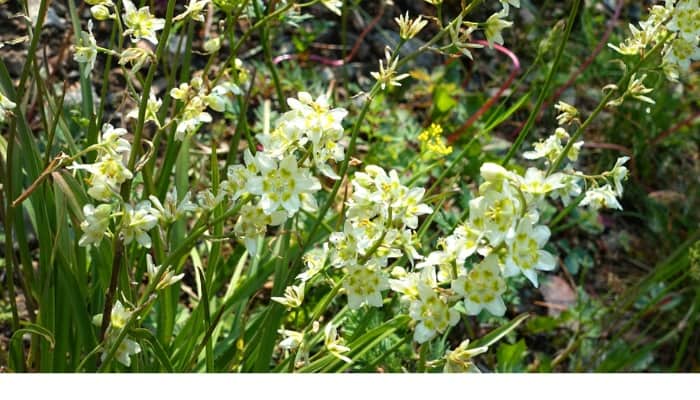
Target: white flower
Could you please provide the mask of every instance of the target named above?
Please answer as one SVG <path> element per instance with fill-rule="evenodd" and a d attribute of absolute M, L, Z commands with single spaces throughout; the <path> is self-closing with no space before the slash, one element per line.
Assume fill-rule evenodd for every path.
<path fill-rule="evenodd" d="M 112 309 L 110 316 L 110 327 L 114 329 L 121 329 L 125 327 L 128 320 L 131 315 L 131 312 L 127 310 L 119 300 L 117 300 Z"/>
<path fill-rule="evenodd" d="M 417 35 L 428 23 L 428 21 L 422 19 L 422 16 L 418 16 L 418 18 L 411 20 L 407 11 L 405 15 L 401 15 L 393 20 L 399 25 L 400 33 L 400 37 L 405 40 L 411 39 Z"/>
<path fill-rule="evenodd" d="M 613 169 L 609 172 L 609 176 L 613 179 L 613 182 L 617 196 L 622 196 L 623 190 L 622 182 L 627 179 L 628 169 L 624 165 L 630 158 L 626 156 L 617 159 Z"/>
<path fill-rule="evenodd" d="M 434 266 L 428 265 L 418 272 L 404 273 L 398 272 L 399 279 L 389 279 L 389 283 L 391 290 L 402 294 L 402 301 L 416 301 L 419 297 L 419 282 L 431 288 L 437 287 L 438 283 L 436 270 Z"/>
<path fill-rule="evenodd" d="M 155 55 L 150 49 L 141 47 L 130 47 L 120 52 L 118 64 L 123 67 L 127 65 L 127 64 L 131 64 L 131 72 L 135 74 L 148 62 L 155 60 Z"/>
<path fill-rule="evenodd" d="M 158 117 L 158 113 L 162 104 L 162 100 L 157 97 L 154 93 L 150 93 L 147 103 L 144 121 L 151 121 L 160 127 L 160 123 Z M 126 116 L 127 119 L 138 119 L 139 109 L 140 108 L 136 107 L 129 112 Z"/>
<path fill-rule="evenodd" d="M 80 45 L 75 46 L 74 60 L 80 63 L 86 64 L 83 73 L 86 77 L 90 74 L 94 67 L 97 54 L 97 46 L 95 37 L 93 36 L 92 29 L 93 25 L 92 20 L 88 20 L 88 32 L 82 31 L 80 34 Z"/>
<path fill-rule="evenodd" d="M 128 29 L 124 30 L 124 35 L 131 35 L 132 42 L 136 42 L 140 39 L 145 39 L 157 46 L 158 42 L 155 32 L 162 29 L 165 24 L 165 20 L 160 18 L 155 18 L 150 12 L 149 7 L 143 7 L 137 10 L 131 0 L 123 0 L 123 4 L 125 12 L 123 16 L 125 25 Z"/>
<path fill-rule="evenodd" d="M 497 246 L 502 243 L 506 236 L 513 231 L 522 207 L 524 206 L 514 193 L 510 185 L 504 182 L 501 191 L 489 190 L 483 195 L 471 200 L 469 204 L 470 211 L 469 216 L 471 226 L 475 229 L 483 232 L 485 237 L 488 239 L 491 246 Z"/>
<path fill-rule="evenodd" d="M 191 200 L 191 194 L 189 191 L 184 195 L 179 204 L 177 203 L 178 199 L 178 194 L 174 185 L 171 190 L 166 195 L 164 203 L 161 203 L 159 199 L 154 195 L 150 195 L 149 199 L 155 209 L 153 213 L 157 215 L 159 221 L 165 225 L 171 224 L 182 217 L 187 213 L 196 211 L 198 208 Z"/>
<path fill-rule="evenodd" d="M 109 8 L 106 5 L 102 4 L 98 4 L 91 7 L 90 10 L 93 17 L 94 18 L 99 21 L 106 20 L 114 17 L 111 13 Z"/>
<path fill-rule="evenodd" d="M 369 73 L 379 83 L 382 90 L 386 89 L 387 86 L 401 86 L 400 81 L 410 76 L 409 74 L 402 74 L 396 75 L 396 70 L 398 61 L 398 57 L 394 58 L 392 62 L 390 49 L 385 47 L 386 69 L 383 61 L 379 59 L 379 71 Z"/>
<path fill-rule="evenodd" d="M 114 357 L 118 361 L 127 367 L 129 367 L 131 363 L 130 355 L 141 353 L 141 348 L 138 343 L 128 338 L 124 338 L 118 347 Z M 102 360 L 104 361 L 107 353 L 103 353 Z"/>
<path fill-rule="evenodd" d="M 116 156 L 121 155 L 127 155 L 131 149 L 131 145 L 123 136 L 127 134 L 126 129 L 120 128 L 114 128 L 110 123 L 105 123 L 102 127 L 102 129 L 98 138 L 98 142 L 100 146 L 101 151 L 110 155 Z"/>
<path fill-rule="evenodd" d="M 511 27 L 514 24 L 501 18 L 507 16 L 507 9 L 504 8 L 501 12 L 495 13 L 490 16 L 485 22 L 484 33 L 489 44 L 492 47 L 494 43 L 501 45 L 503 45 L 504 41 L 501 33 L 503 29 Z"/>
<path fill-rule="evenodd" d="M 468 315 L 478 315 L 484 308 L 494 315 L 499 316 L 505 315 L 506 307 L 501 297 L 506 290 L 506 285 L 504 279 L 502 278 L 497 255 L 493 253 L 487 256 L 482 262 L 478 264 L 466 275 L 462 275 L 452 282 L 452 288 L 455 292 L 464 297 L 464 304 Z"/>
<path fill-rule="evenodd" d="M 587 206 L 593 210 L 597 210 L 601 208 L 608 208 L 622 210 L 622 207 L 616 197 L 616 192 L 611 188 L 609 184 L 607 184 L 601 187 L 596 187 L 588 190 L 579 205 L 582 206 Z"/>
<path fill-rule="evenodd" d="M 424 343 L 436 336 L 438 333 L 442 333 L 450 326 L 456 325 L 459 320 L 459 315 L 455 309 L 449 307 L 445 298 L 440 297 L 434 289 L 422 281 L 419 281 L 417 286 L 418 292 L 418 299 L 411 304 L 409 310 L 409 314 L 413 320 L 418 322 L 415 329 L 414 336 L 414 340 L 419 343 Z"/>
<path fill-rule="evenodd" d="M 321 0 L 321 4 L 331 11 L 332 12 L 339 16 L 341 15 L 341 9 L 343 4 L 342 0 Z"/>
<path fill-rule="evenodd" d="M 266 234 L 268 225 L 275 226 L 282 224 L 287 218 L 287 213 L 284 211 L 275 211 L 270 214 L 265 213 L 261 207 L 247 204 L 241 208 L 239 217 L 234 227 L 234 231 L 237 236 L 243 240 L 249 254 L 254 255 L 257 253 L 257 245 L 258 239 Z"/>
<path fill-rule="evenodd" d="M 184 277 L 184 273 L 174 275 L 173 270 L 172 272 L 169 267 L 155 286 L 156 290 L 160 290 L 176 283 Z M 149 280 L 153 281 L 159 273 L 162 266 L 156 266 L 150 254 L 146 254 L 147 273 Z"/>
<path fill-rule="evenodd" d="M 96 207 L 91 204 L 86 204 L 83 208 L 83 212 L 85 216 L 85 220 L 79 225 L 84 232 L 79 241 L 79 246 L 99 245 L 103 237 L 109 234 L 109 224 L 112 213 L 112 206 L 108 204 L 101 204 Z"/>
<path fill-rule="evenodd" d="M 120 232 L 126 246 L 135 239 L 142 247 L 150 248 L 151 244 L 151 239 L 147 232 L 153 228 L 158 223 L 157 212 L 151 208 L 151 204 L 148 200 L 138 203 L 135 208 L 128 204 L 125 205 L 123 217 L 121 224 L 121 232 Z"/>
<path fill-rule="evenodd" d="M 107 153 L 92 164 L 80 164 L 76 163 L 69 167 L 71 169 L 80 169 L 88 171 L 92 175 L 86 180 L 90 187 L 87 192 L 90 196 L 100 201 L 107 201 L 118 192 L 119 186 L 128 179 L 132 179 L 133 175 L 123 163 L 121 156 L 117 156 Z"/>
<path fill-rule="evenodd" d="M 206 111 L 207 105 L 200 96 L 195 96 L 188 101 L 179 117 L 175 137 L 178 140 L 183 140 L 186 135 L 193 134 L 202 123 L 208 123 L 212 121 L 211 115 Z"/>
<path fill-rule="evenodd" d="M 460 344 L 455 350 L 447 350 L 445 357 L 445 365 L 443 371 L 448 373 L 461 372 L 480 372 L 478 368 L 474 366 L 471 360 L 474 357 L 487 351 L 488 351 L 488 347 L 484 346 L 473 348 L 469 348 L 470 341 L 467 339 Z"/>
<path fill-rule="evenodd" d="M 553 255 L 542 249 L 547 242 L 550 236 L 550 231 L 548 227 L 543 225 L 533 226 L 532 221 L 528 218 L 523 218 L 518 225 L 517 229 L 513 235 L 507 239 L 508 249 L 508 253 L 506 257 L 504 273 L 506 277 L 516 275 L 521 272 L 528 278 L 535 287 L 539 286 L 536 270 L 551 271 L 556 267 L 556 260 Z"/>
<path fill-rule="evenodd" d="M 520 188 L 523 192 L 535 195 L 543 195 L 553 191 L 554 190 L 564 187 L 562 180 L 564 178 L 564 174 L 560 173 L 555 173 L 547 177 L 545 172 L 536 168 L 528 168 L 528 169 L 520 184 Z"/>
<path fill-rule="evenodd" d="M 348 363 L 352 363 L 352 360 L 346 356 L 342 355 L 350 350 L 350 348 L 344 345 L 344 339 L 338 335 L 337 329 L 332 323 L 328 323 L 324 329 L 324 344 L 326 348 L 331 354 L 340 359 Z"/>
<path fill-rule="evenodd" d="M 284 305 L 289 308 L 294 308 L 298 307 L 303 303 L 305 286 L 304 281 L 299 285 L 291 285 L 285 288 L 284 297 L 279 297 L 275 296 L 271 297 L 271 300 Z"/>
<path fill-rule="evenodd" d="M 0 93 L 0 123 L 4 122 L 6 117 L 9 112 L 8 110 L 13 110 L 16 106 L 17 105 L 8 98 L 1 92 Z"/>
<path fill-rule="evenodd" d="M 678 32 L 678 35 L 690 41 L 695 40 L 700 33 L 700 5 L 697 0 L 680 0 L 675 5 L 672 11 L 672 17 L 666 26 L 670 30 Z"/>
<path fill-rule="evenodd" d="M 700 47 L 698 43 L 698 38 L 688 40 L 684 37 L 677 37 L 669 45 L 670 49 L 665 54 L 665 61 L 676 64 L 683 70 L 688 70 L 690 67 L 691 60 L 700 60 Z"/>
<path fill-rule="evenodd" d="M 566 125 L 571 123 L 576 120 L 578 120 L 579 112 L 575 107 L 563 101 L 560 101 L 554 106 L 560 113 L 556 118 L 559 125 Z"/>
<path fill-rule="evenodd" d="M 291 216 L 295 214 L 301 206 L 301 193 L 313 194 L 322 188 L 318 179 L 312 176 L 308 169 L 298 167 L 296 158 L 292 155 L 285 157 L 279 163 L 261 152 L 258 152 L 255 157 L 255 162 L 261 176 L 252 177 L 247 184 L 247 188 L 250 193 L 261 196 L 260 205 L 265 213 L 269 215 L 276 211 L 281 207 Z"/>
<path fill-rule="evenodd" d="M 328 255 L 329 250 L 328 243 L 323 243 L 323 248 L 315 248 L 309 251 L 303 256 L 303 260 L 306 266 L 306 270 L 299 274 L 296 278 L 303 282 L 307 282 L 321 271 L 325 265 Z"/>
<path fill-rule="evenodd" d="M 204 17 L 202 14 L 203 9 L 209 2 L 209 0 L 190 0 L 186 7 L 185 11 L 181 14 L 174 17 L 172 21 L 177 21 L 185 18 L 188 16 L 190 16 L 192 20 L 202 22 L 204 22 Z"/>
<path fill-rule="evenodd" d="M 358 309 L 364 304 L 374 307 L 383 307 L 383 301 L 381 291 L 389 288 L 388 280 L 376 262 L 369 262 L 365 265 L 351 264 L 348 268 L 348 273 L 343 283 L 343 287 L 345 288 L 348 300 L 348 306 L 352 309 Z"/>
<path fill-rule="evenodd" d="M 566 206 L 568 206 L 572 199 L 578 197 L 581 193 L 581 186 L 580 184 L 582 180 L 579 176 L 566 174 L 561 178 L 562 187 L 550 193 L 550 197 L 553 199 L 561 199 L 562 203 Z"/>
<path fill-rule="evenodd" d="M 278 344 L 281 349 L 289 351 L 294 350 L 303 342 L 303 333 L 298 332 L 290 330 L 281 329 L 277 332 L 284 336 L 284 339 Z"/>

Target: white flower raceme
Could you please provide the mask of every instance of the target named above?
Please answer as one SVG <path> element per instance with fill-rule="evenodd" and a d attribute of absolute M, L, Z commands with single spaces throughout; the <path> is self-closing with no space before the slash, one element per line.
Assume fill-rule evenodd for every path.
<path fill-rule="evenodd" d="M 143 7 L 137 10 L 131 0 L 123 0 L 123 4 L 125 13 L 123 14 L 124 23 L 128 29 L 124 30 L 124 35 L 130 35 L 132 42 L 136 42 L 140 39 L 144 39 L 155 45 L 159 44 L 155 32 L 164 28 L 165 20 L 160 18 L 155 18 L 150 12 L 149 7 Z"/>
<path fill-rule="evenodd" d="M 468 315 L 478 315 L 482 309 L 486 309 L 492 314 L 498 316 L 504 315 L 506 308 L 501 296 L 506 290 L 506 285 L 504 279 L 502 278 L 497 255 L 492 253 L 486 257 L 483 261 L 475 266 L 467 275 L 463 275 L 452 281 L 452 288 L 455 292 L 464 297 L 464 304 Z"/>
<path fill-rule="evenodd" d="M 10 110 L 14 109 L 17 105 L 8 98 L 1 92 L 0 93 L 0 123 L 4 122 L 6 117 Z"/>
<path fill-rule="evenodd" d="M 124 244 L 127 245 L 135 239 L 140 245 L 147 248 L 151 248 L 151 238 L 147 232 L 157 225 L 158 220 L 157 211 L 151 208 L 151 203 L 147 200 L 139 203 L 134 207 L 125 203 L 120 229 L 120 233 L 124 241 Z"/>
<path fill-rule="evenodd" d="M 597 210 L 601 208 L 608 208 L 622 210 L 622 207 L 616 197 L 616 192 L 611 188 L 609 184 L 605 184 L 604 186 L 590 189 L 586 192 L 583 199 L 579 204 L 581 206 L 587 206 L 593 210 Z"/>
<path fill-rule="evenodd" d="M 91 204 L 86 204 L 83 208 L 85 219 L 80 225 L 81 228 L 84 232 L 79 241 L 79 246 L 99 245 L 104 236 L 110 234 L 109 229 L 109 225 L 112 214 L 112 206 L 109 204 L 101 204 L 96 207 Z"/>
<path fill-rule="evenodd" d="M 505 262 L 504 274 L 506 277 L 516 275 L 521 272 L 528 278 L 536 288 L 538 285 L 538 279 L 536 270 L 551 271 L 556 267 L 556 259 L 548 252 L 541 248 L 547 243 L 550 236 L 550 230 L 544 225 L 533 226 L 533 222 L 527 218 L 523 218 L 518 225 L 517 229 L 512 236 L 507 239 L 508 251 Z"/>
<path fill-rule="evenodd" d="M 234 232 L 238 237 L 242 239 L 249 254 L 254 255 L 257 253 L 258 240 L 266 234 L 267 230 L 267 226 L 276 226 L 282 224 L 287 218 L 287 214 L 284 210 L 274 211 L 269 214 L 265 213 L 263 209 L 258 205 L 245 204 L 241 209 L 238 219 L 234 227 Z"/>
<path fill-rule="evenodd" d="M 442 333 L 450 326 L 454 326 L 459 320 L 459 313 L 447 303 L 447 299 L 439 295 L 434 288 L 420 280 L 417 285 L 418 295 L 418 299 L 411 303 L 409 310 L 409 315 L 417 324 L 414 333 L 414 340 L 419 343 L 423 343 L 435 337 L 438 333 Z"/>
<path fill-rule="evenodd" d="M 82 31 L 80 34 L 80 45 L 75 46 L 74 58 L 77 62 L 86 64 L 83 73 L 86 77 L 90 74 L 94 67 L 97 54 L 97 47 L 96 40 L 92 32 L 92 26 L 93 28 L 92 20 L 88 20 L 88 32 Z"/>
<path fill-rule="evenodd" d="M 124 161 L 131 149 L 131 146 L 127 140 L 122 137 L 126 134 L 126 130 L 121 128 L 115 128 L 109 124 L 104 124 L 98 139 L 98 144 L 97 146 L 98 156 L 95 162 L 91 164 L 83 164 L 75 163 L 68 169 L 81 170 L 85 170 L 92 175 L 85 180 L 89 185 L 87 193 L 92 197 L 100 201 L 107 201 L 117 195 L 120 185 L 129 179 L 133 178 L 133 173 L 125 166 Z"/>
<path fill-rule="evenodd" d="M 380 266 L 373 262 L 369 262 L 364 265 L 352 264 L 347 267 L 348 273 L 343 283 L 347 295 L 348 305 L 351 309 L 358 309 L 364 304 L 374 307 L 383 307 L 383 301 L 381 291 L 389 288 L 387 277 L 381 270 Z"/>
<path fill-rule="evenodd" d="M 260 173 L 259 176 L 251 177 L 246 186 L 247 190 L 252 194 L 261 196 L 260 205 L 263 211 L 269 215 L 281 208 L 285 209 L 291 217 L 299 210 L 302 204 L 301 194 L 306 193 L 313 194 L 322 188 L 317 178 L 313 177 L 307 168 L 299 168 L 297 159 L 292 154 L 286 157 L 279 162 L 259 151 L 253 159 Z"/>
<path fill-rule="evenodd" d="M 503 29 L 511 27 L 513 23 L 502 18 L 507 17 L 508 13 L 507 7 L 504 9 L 497 13 L 492 14 L 486 21 L 484 24 L 484 33 L 489 44 L 491 47 L 495 43 L 503 46 L 504 41 L 502 34 Z"/>
<path fill-rule="evenodd" d="M 340 108 L 331 108 L 328 99 L 324 94 L 314 100 L 308 92 L 300 92 L 297 99 L 291 97 L 287 100 L 290 110 L 282 115 L 277 122 L 276 128 L 269 132 L 265 131 L 256 136 L 264 148 L 264 152 L 276 158 L 283 158 L 298 149 L 304 148 L 307 144 L 311 143 L 311 157 L 315 166 L 326 176 L 333 179 L 340 179 L 327 162 L 330 160 L 338 162 L 345 158 L 343 146 L 339 143 L 343 136 L 342 120 L 347 114 L 347 110 Z"/>

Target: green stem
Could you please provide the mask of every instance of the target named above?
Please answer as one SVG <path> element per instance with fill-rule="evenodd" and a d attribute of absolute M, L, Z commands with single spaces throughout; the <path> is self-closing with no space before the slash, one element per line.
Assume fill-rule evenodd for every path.
<path fill-rule="evenodd" d="M 539 95 L 534 108 L 531 112 L 526 122 L 515 141 L 500 164 L 505 166 L 519 149 L 538 117 L 542 106 L 547 96 L 557 70 L 562 55 L 567 43 L 579 9 L 580 0 L 575 0 L 567 20 L 564 35 L 557 50 L 552 66 L 549 71 L 542 89 Z"/>

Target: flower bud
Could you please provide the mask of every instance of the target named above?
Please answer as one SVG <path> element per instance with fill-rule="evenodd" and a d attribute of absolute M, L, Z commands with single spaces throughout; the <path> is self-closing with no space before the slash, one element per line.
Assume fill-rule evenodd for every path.
<path fill-rule="evenodd" d="M 216 37 L 208 40 L 204 43 L 203 47 L 206 53 L 208 54 L 212 54 L 218 52 L 221 46 L 221 39 L 220 37 Z"/>
<path fill-rule="evenodd" d="M 90 10 L 93 17 L 94 18 L 99 21 L 106 20 L 112 18 L 112 16 L 109 10 L 106 6 L 102 4 L 98 4 L 91 7 Z"/>

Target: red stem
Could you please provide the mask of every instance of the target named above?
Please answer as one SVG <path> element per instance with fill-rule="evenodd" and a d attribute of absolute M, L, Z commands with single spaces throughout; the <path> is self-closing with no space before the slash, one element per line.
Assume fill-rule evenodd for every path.
<path fill-rule="evenodd" d="M 511 85 L 520 69 L 520 63 L 518 57 L 511 51 L 505 47 L 497 44 L 492 44 L 492 47 L 498 51 L 508 56 L 512 60 L 513 67 L 507 80 L 501 85 L 496 93 L 490 98 L 461 126 L 446 138 L 448 143 L 453 143 L 482 115 L 490 108 Z M 481 44 L 487 46 L 490 44 L 486 41 L 482 40 L 475 40 L 473 43 Z"/>

